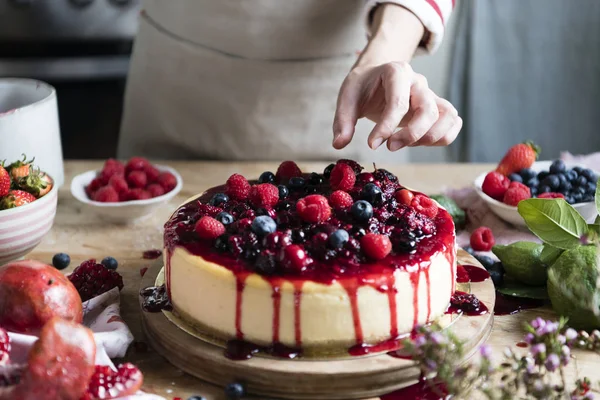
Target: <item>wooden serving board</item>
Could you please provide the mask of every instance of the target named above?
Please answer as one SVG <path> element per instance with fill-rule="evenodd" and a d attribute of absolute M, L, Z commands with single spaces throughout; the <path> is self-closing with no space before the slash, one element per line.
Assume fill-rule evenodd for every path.
<path fill-rule="evenodd" d="M 224 357 L 223 348 L 188 333 L 166 317 L 164 313 L 148 313 L 142 311 L 142 325 L 148 341 L 154 349 L 174 365 L 184 371 L 203 380 L 222 386 L 235 381 L 244 383 L 249 393 L 283 399 L 356 399 L 373 397 L 388 393 L 417 382 L 420 373 L 412 361 L 393 357 L 384 354 L 322 360 L 292 360 L 257 357 L 244 361 L 233 361 Z M 447 328 L 464 341 L 469 356 L 489 337 L 493 322 L 493 313 L 480 316 L 460 316 Z M 483 282 L 471 283 L 471 290 L 491 311 L 494 307 L 495 293 L 493 282 L 488 279 Z M 157 264 L 147 271 L 142 281 L 142 287 L 153 286 L 162 265 Z M 459 250 L 458 263 L 481 266 L 478 262 L 463 250 Z"/>

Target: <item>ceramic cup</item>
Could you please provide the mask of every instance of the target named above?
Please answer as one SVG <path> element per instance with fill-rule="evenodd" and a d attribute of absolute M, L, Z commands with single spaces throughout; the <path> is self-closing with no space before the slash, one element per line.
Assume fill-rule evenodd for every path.
<path fill-rule="evenodd" d="M 22 158 L 22 154 L 26 154 L 28 158 L 35 157 L 35 165 L 55 179 L 55 183 L 60 187 L 64 182 L 64 174 L 56 92 L 52 86 L 44 82 L 30 79 L 12 78 L 0 78 L 0 159 L 9 162 Z"/>

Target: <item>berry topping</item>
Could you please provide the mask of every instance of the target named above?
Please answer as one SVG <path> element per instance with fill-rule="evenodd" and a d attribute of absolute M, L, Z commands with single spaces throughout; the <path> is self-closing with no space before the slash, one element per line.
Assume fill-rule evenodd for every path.
<path fill-rule="evenodd" d="M 305 221 L 311 223 L 321 223 L 327 221 L 331 216 L 331 208 L 326 197 L 317 194 L 307 196 L 299 200 L 296 205 L 296 209 L 300 217 Z"/>
<path fill-rule="evenodd" d="M 341 159 L 337 161 L 337 164 L 344 164 L 350 166 L 356 175 L 361 173 L 364 168 L 357 162 L 353 160 L 347 159 Z"/>
<path fill-rule="evenodd" d="M 344 163 L 338 162 L 335 166 L 331 172 L 330 179 L 330 184 L 333 190 L 342 190 L 347 191 L 353 188 L 355 184 L 356 180 L 356 175 L 354 170 L 349 165 Z"/>
<path fill-rule="evenodd" d="M 478 298 L 474 295 L 469 293 L 459 292 L 457 291 L 452 295 L 450 303 L 458 309 L 467 312 L 477 312 L 480 308 L 480 302 Z"/>
<path fill-rule="evenodd" d="M 373 183 L 367 183 L 364 187 L 361 193 L 361 198 L 376 206 L 382 204 L 384 200 L 383 192 L 380 187 Z"/>
<path fill-rule="evenodd" d="M 284 199 L 288 197 L 289 195 L 289 189 L 284 185 L 277 185 L 279 196 L 280 199 Z"/>
<path fill-rule="evenodd" d="M 306 183 L 304 178 L 300 177 L 293 177 L 289 179 L 288 185 L 290 190 L 294 191 L 298 191 L 304 188 Z"/>
<path fill-rule="evenodd" d="M 495 243 L 495 239 L 492 232 L 490 228 L 486 227 L 480 227 L 472 232 L 470 239 L 470 244 L 474 251 L 490 251 Z"/>
<path fill-rule="evenodd" d="M 223 211 L 216 215 L 215 219 L 224 225 L 228 225 L 234 222 L 234 218 L 233 215 L 227 212 Z"/>
<path fill-rule="evenodd" d="M 435 201 L 428 197 L 421 194 L 414 195 L 411 205 L 416 211 L 421 213 L 425 215 L 430 218 L 435 218 L 437 214 L 439 209 Z"/>
<path fill-rule="evenodd" d="M 335 166 L 335 164 L 333 163 L 331 164 L 330 164 L 325 168 L 323 172 L 323 176 L 325 179 L 329 179 L 331 174 L 331 172 Z"/>
<path fill-rule="evenodd" d="M 554 199 L 559 198 L 563 198 L 564 200 L 565 196 L 561 193 L 549 192 L 548 192 L 538 195 L 538 198 Z"/>
<path fill-rule="evenodd" d="M 145 188 L 147 184 L 147 177 L 145 173 L 145 172 L 137 170 L 133 171 L 131 171 L 127 176 L 127 182 L 131 187 L 136 188 Z"/>
<path fill-rule="evenodd" d="M 394 198 L 401 204 L 407 205 L 411 205 L 414 195 L 412 192 L 407 189 L 401 189 L 397 191 L 396 191 L 394 195 Z"/>
<path fill-rule="evenodd" d="M 276 172 L 276 181 L 280 183 L 284 183 L 288 181 L 291 177 L 302 177 L 302 172 L 296 163 L 292 161 L 285 161 L 281 163 Z"/>
<path fill-rule="evenodd" d="M 275 181 L 275 176 L 272 172 L 268 171 L 264 172 L 259 176 L 258 182 L 261 183 L 274 183 Z"/>
<path fill-rule="evenodd" d="M 379 260 L 383 259 L 391 252 L 392 248 L 392 244 L 388 236 L 379 234 L 369 233 L 362 237 L 360 243 L 362 249 L 367 256 L 368 257 L 375 260 Z"/>
<path fill-rule="evenodd" d="M 205 215 L 199 219 L 195 226 L 195 230 L 199 237 L 203 239 L 215 239 L 224 233 L 225 233 L 225 226 L 215 218 Z"/>
<path fill-rule="evenodd" d="M 332 233 L 329 237 L 329 244 L 331 248 L 336 249 L 342 248 L 346 242 L 350 239 L 349 235 L 347 231 L 342 229 L 339 229 Z"/>
<path fill-rule="evenodd" d="M 153 198 L 161 196 L 165 194 L 165 192 L 164 188 L 160 185 L 156 183 L 151 183 L 153 184 L 148 185 L 146 189 L 146 190 L 151 196 Z"/>
<path fill-rule="evenodd" d="M 143 381 L 143 376 L 140 370 L 134 365 L 130 363 L 118 365 L 116 372 L 110 366 L 100 365 L 96 365 L 95 370 L 90 380 L 88 387 L 86 391 L 80 400 L 89 400 L 112 399 L 126 397 L 134 394 L 141 388 Z"/>
<path fill-rule="evenodd" d="M 276 231 L 277 227 L 276 222 L 269 216 L 263 215 L 257 217 L 252 221 L 251 226 L 252 231 L 257 235 L 262 237 L 268 234 Z"/>
<path fill-rule="evenodd" d="M 507 177 L 502 174 L 494 171 L 487 174 L 482 185 L 482 191 L 489 196 L 497 200 L 501 200 L 508 189 L 511 182 Z"/>
<path fill-rule="evenodd" d="M 263 207 L 270 208 L 276 205 L 279 200 L 279 192 L 278 188 L 274 185 L 269 183 L 265 183 L 252 186 L 249 195 L 249 199 L 252 205 L 256 207 Z"/>
<path fill-rule="evenodd" d="M 5 330 L 0 327 L 0 366 L 7 365 L 10 360 L 10 349 L 11 351 L 10 338 Z"/>
<path fill-rule="evenodd" d="M 70 265 L 71 260 L 69 255 L 65 253 L 58 253 L 53 256 L 52 261 L 53 266 L 58 270 L 62 270 L 66 268 Z"/>
<path fill-rule="evenodd" d="M 118 262 L 115 258 L 108 256 L 110 257 L 105 257 L 101 262 L 102 265 L 108 269 L 112 270 L 116 270 L 118 267 Z"/>
<path fill-rule="evenodd" d="M 329 198 L 329 202 L 333 208 L 337 210 L 341 210 L 346 209 L 352 206 L 353 202 L 354 202 L 352 196 L 348 193 L 341 190 L 337 190 L 332 193 Z"/>
<path fill-rule="evenodd" d="M 114 187 L 110 186 L 106 186 L 99 189 L 95 192 L 93 200 L 99 202 L 103 202 L 107 203 L 114 202 L 119 202 L 119 194 Z"/>
<path fill-rule="evenodd" d="M 282 260 L 285 266 L 290 269 L 297 272 L 302 272 L 310 262 L 310 260 L 307 256 L 305 250 L 299 245 L 293 244 L 288 246 L 283 249 L 283 253 Z"/>
<path fill-rule="evenodd" d="M 229 197 L 238 201 L 245 200 L 248 196 L 250 192 L 251 187 L 249 183 L 246 178 L 239 174 L 234 174 L 229 177 L 226 183 L 226 192 Z"/>
<path fill-rule="evenodd" d="M 84 262 L 73 271 L 68 277 L 78 291 L 82 301 L 86 301 L 90 299 L 106 292 L 116 287 L 120 290 L 123 288 L 123 280 L 121 275 L 116 271 L 107 269 L 104 265 L 96 263 L 95 259 L 91 259 Z"/>
<path fill-rule="evenodd" d="M 314 172 L 309 175 L 309 179 L 308 180 L 311 185 L 313 185 L 317 186 L 323 183 L 323 177 L 319 174 Z"/>
<path fill-rule="evenodd" d="M 229 197 L 224 193 L 217 193 L 210 199 L 209 204 L 212 206 L 221 207 L 229 201 Z"/>
<path fill-rule="evenodd" d="M 362 222 L 368 221 L 373 215 L 373 208 L 371 204 L 367 201 L 363 200 L 358 200 L 352 205 L 351 212 L 355 219 Z"/>

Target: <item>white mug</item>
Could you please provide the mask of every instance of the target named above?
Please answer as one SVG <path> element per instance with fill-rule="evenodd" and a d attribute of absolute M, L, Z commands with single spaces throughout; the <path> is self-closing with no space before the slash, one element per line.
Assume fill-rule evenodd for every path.
<path fill-rule="evenodd" d="M 35 157 L 34 165 L 47 173 L 54 179 L 56 185 L 61 186 L 64 182 L 63 160 L 56 93 L 55 88 L 44 82 L 31 79 L 11 78 L 0 78 L 0 161 L 5 160 L 9 163 L 22 158 L 22 154 L 26 154 L 28 159 Z"/>

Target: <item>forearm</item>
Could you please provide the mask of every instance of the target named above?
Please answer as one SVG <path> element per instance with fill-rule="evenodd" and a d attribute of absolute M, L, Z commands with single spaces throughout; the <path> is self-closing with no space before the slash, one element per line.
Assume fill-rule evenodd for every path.
<path fill-rule="evenodd" d="M 425 28 L 419 19 L 409 10 L 399 5 L 388 3 L 383 3 L 374 10 L 371 29 L 372 34 L 368 43 L 358 60 L 356 65 L 368 65 L 373 66 L 395 61 L 410 61 L 417 48 L 421 42 L 425 33 Z"/>

